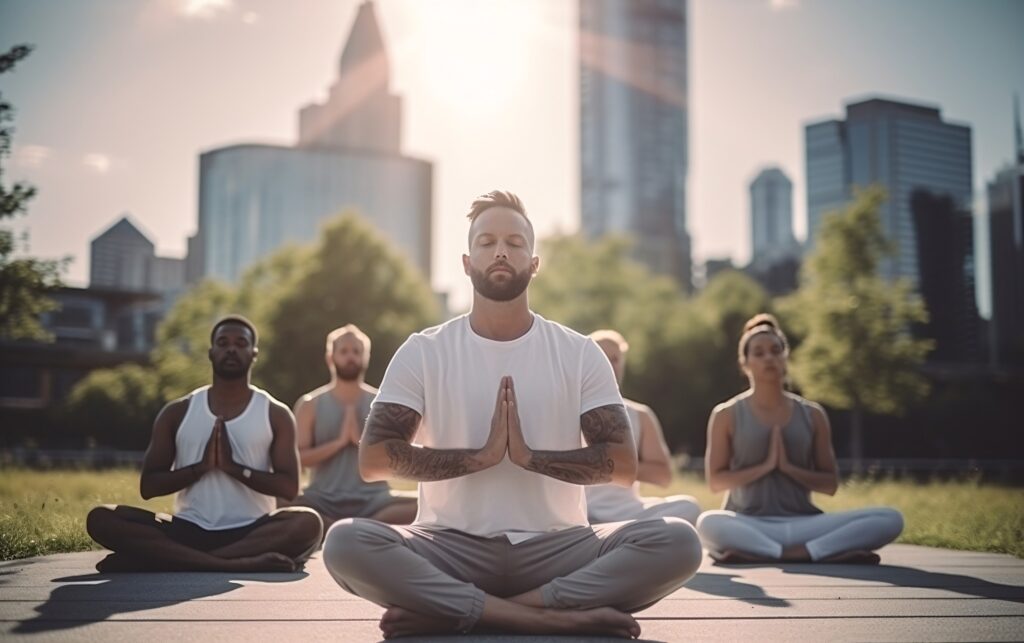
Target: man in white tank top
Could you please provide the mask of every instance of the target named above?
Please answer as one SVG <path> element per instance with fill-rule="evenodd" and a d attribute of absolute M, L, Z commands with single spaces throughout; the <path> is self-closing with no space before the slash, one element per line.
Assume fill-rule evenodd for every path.
<path fill-rule="evenodd" d="M 675 516 L 695 525 L 701 510 L 695 497 L 688 495 L 676 495 L 665 497 L 642 497 L 639 493 L 639 481 L 664 487 L 671 483 L 672 477 L 671 457 L 657 416 L 650 407 L 632 400 L 624 399 L 634 438 L 637 444 L 638 462 L 637 482 L 629 488 L 609 484 L 588 486 L 586 490 L 589 520 L 593 523 L 611 522 L 663 516 Z M 618 331 L 605 329 L 596 331 L 590 335 L 608 359 L 620 385 L 623 380 L 629 345 Z"/>
<path fill-rule="evenodd" d="M 420 483 L 417 520 L 410 526 L 394 526 L 354 517 L 334 523 L 324 543 L 323 558 L 329 571 L 342 588 L 387 608 L 379 624 L 385 637 L 495 629 L 531 634 L 591 634 L 637 638 L 641 629 L 630 613 L 646 608 L 680 587 L 700 566 L 702 551 L 695 529 L 685 521 L 672 517 L 589 526 L 583 485 L 613 482 L 627 487 L 635 481 L 637 463 L 635 446 L 611 367 L 592 340 L 530 311 L 526 289 L 538 268 L 533 229 L 518 196 L 497 190 L 476 199 L 470 211 L 469 250 L 462 263 L 475 288 L 471 313 L 411 336 L 392 358 L 367 422 L 359 452 L 360 471 L 367 481 L 405 478 Z"/>
<path fill-rule="evenodd" d="M 212 329 L 209 356 L 213 371 L 213 383 L 166 405 L 157 417 L 142 468 L 140 491 L 144 499 L 175 493 L 175 515 L 158 514 L 135 507 L 106 505 L 92 509 L 87 518 L 87 531 L 95 541 L 114 552 L 96 566 L 100 572 L 169 571 L 294 572 L 321 542 L 322 521 L 315 511 L 307 508 L 274 509 L 275 497 L 294 498 L 298 492 L 299 472 L 294 419 L 288 408 L 263 391 L 250 385 L 250 371 L 258 353 L 255 327 L 242 316 L 228 316 L 217 322 Z"/>

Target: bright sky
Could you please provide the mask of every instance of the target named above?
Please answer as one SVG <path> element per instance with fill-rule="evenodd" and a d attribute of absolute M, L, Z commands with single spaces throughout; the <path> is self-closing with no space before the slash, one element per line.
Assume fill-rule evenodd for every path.
<path fill-rule="evenodd" d="M 28 41 L 37 49 L 2 81 L 4 98 L 16 106 L 15 152 L 5 177 L 30 180 L 40 191 L 22 225 L 31 232 L 31 252 L 43 256 L 74 255 L 69 282 L 87 282 L 89 240 L 127 211 L 166 256 L 184 256 L 186 237 L 196 228 L 199 151 L 242 141 L 294 143 L 298 108 L 323 98 L 336 73 L 337 61 L 359 0 L 318 0 L 288 3 L 271 0 L 0 0 L 0 49 Z M 802 125 L 811 120 L 841 115 L 846 100 L 876 93 L 940 106 L 946 119 L 973 126 L 976 205 L 984 207 L 984 184 L 1012 155 L 1012 95 L 1024 92 L 1024 2 L 924 0 L 690 0 L 690 161 L 688 214 L 696 261 L 729 255 L 742 264 L 749 258 L 748 183 L 764 164 L 779 164 L 795 183 L 794 224 L 799 238 L 806 228 Z M 378 0 L 378 14 L 391 54 L 393 89 L 404 97 L 404 152 L 435 161 L 434 286 L 452 292 L 455 305 L 468 301 L 469 287 L 459 260 L 465 237 L 464 211 L 474 195 L 500 186 L 522 195 L 541 235 L 578 228 L 578 115 L 575 0 Z M 982 308 L 988 309 L 986 254 L 980 254 Z M 985 226 L 978 226 L 977 246 L 986 245 Z"/>

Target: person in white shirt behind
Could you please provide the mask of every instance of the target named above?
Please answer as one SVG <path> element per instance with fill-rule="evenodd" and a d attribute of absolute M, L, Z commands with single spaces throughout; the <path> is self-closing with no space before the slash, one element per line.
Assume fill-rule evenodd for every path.
<path fill-rule="evenodd" d="M 641 629 L 630 613 L 644 609 L 682 586 L 698 569 L 703 553 L 694 527 L 673 517 L 591 526 L 587 522 L 584 485 L 613 482 L 628 487 L 636 479 L 637 457 L 628 421 L 610 365 L 592 340 L 530 311 L 526 290 L 538 267 L 532 226 L 517 195 L 495 190 L 476 199 L 470 210 L 469 249 L 462 263 L 475 288 L 471 312 L 411 336 L 393 357 L 371 410 L 359 448 L 360 472 L 367 481 L 400 478 L 418 481 L 419 510 L 411 526 L 395 526 L 356 517 L 336 522 L 325 539 L 323 558 L 329 572 L 343 589 L 387 608 L 379 624 L 385 638 L 440 632 L 496 630 L 535 634 L 585 633 L 627 637 L 638 637 Z"/>
<path fill-rule="evenodd" d="M 702 510 L 695 497 L 687 495 L 675 495 L 667 497 L 641 497 L 639 491 L 639 481 L 666 487 L 672 482 L 671 456 L 658 418 L 650 407 L 629 399 L 623 399 L 638 452 L 637 482 L 627 489 L 613 484 L 587 486 L 586 491 L 590 523 L 600 523 L 668 516 L 681 518 L 694 525 Z M 609 361 L 620 385 L 623 379 L 629 345 L 618 331 L 605 329 L 593 332 L 590 336 L 598 345 Z"/>

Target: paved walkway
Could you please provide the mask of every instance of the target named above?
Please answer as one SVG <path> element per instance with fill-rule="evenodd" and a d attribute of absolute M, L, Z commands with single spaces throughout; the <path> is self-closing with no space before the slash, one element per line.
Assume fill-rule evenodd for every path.
<path fill-rule="evenodd" d="M 705 565 L 688 585 L 638 616 L 647 641 L 742 640 L 917 641 L 1024 640 L 1024 561 L 1005 555 L 960 552 L 895 544 L 882 550 L 882 566 L 786 565 L 779 567 Z M 316 556 L 302 573 L 281 575 L 196 573 L 99 575 L 91 568 L 102 555 L 97 551 L 0 563 L 0 638 L 33 641 L 107 641 L 286 640 L 379 641 L 376 623 L 382 609 L 342 592 L 333 582 Z M 495 643 L 527 640 L 517 636 L 471 637 Z M 570 637 L 532 637 L 530 641 L 560 641 L 603 640 Z M 406 641 L 453 640 L 427 636 Z"/>

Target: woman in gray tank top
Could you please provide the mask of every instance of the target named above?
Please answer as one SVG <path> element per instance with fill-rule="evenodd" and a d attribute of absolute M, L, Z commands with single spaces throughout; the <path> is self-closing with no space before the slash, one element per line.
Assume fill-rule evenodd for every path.
<path fill-rule="evenodd" d="M 728 491 L 723 510 L 703 512 L 696 526 L 715 561 L 729 563 L 784 561 L 815 561 L 877 564 L 880 560 L 874 550 L 894 540 L 903 530 L 903 515 L 891 508 L 872 508 L 825 514 L 810 501 L 811 491 L 833 495 L 838 487 L 838 475 L 827 416 L 821 406 L 784 390 L 789 345 L 775 317 L 761 313 L 747 322 L 738 346 L 739 362 L 751 385 L 749 390 L 714 408 L 709 421 L 705 469 L 711 491 Z"/>

